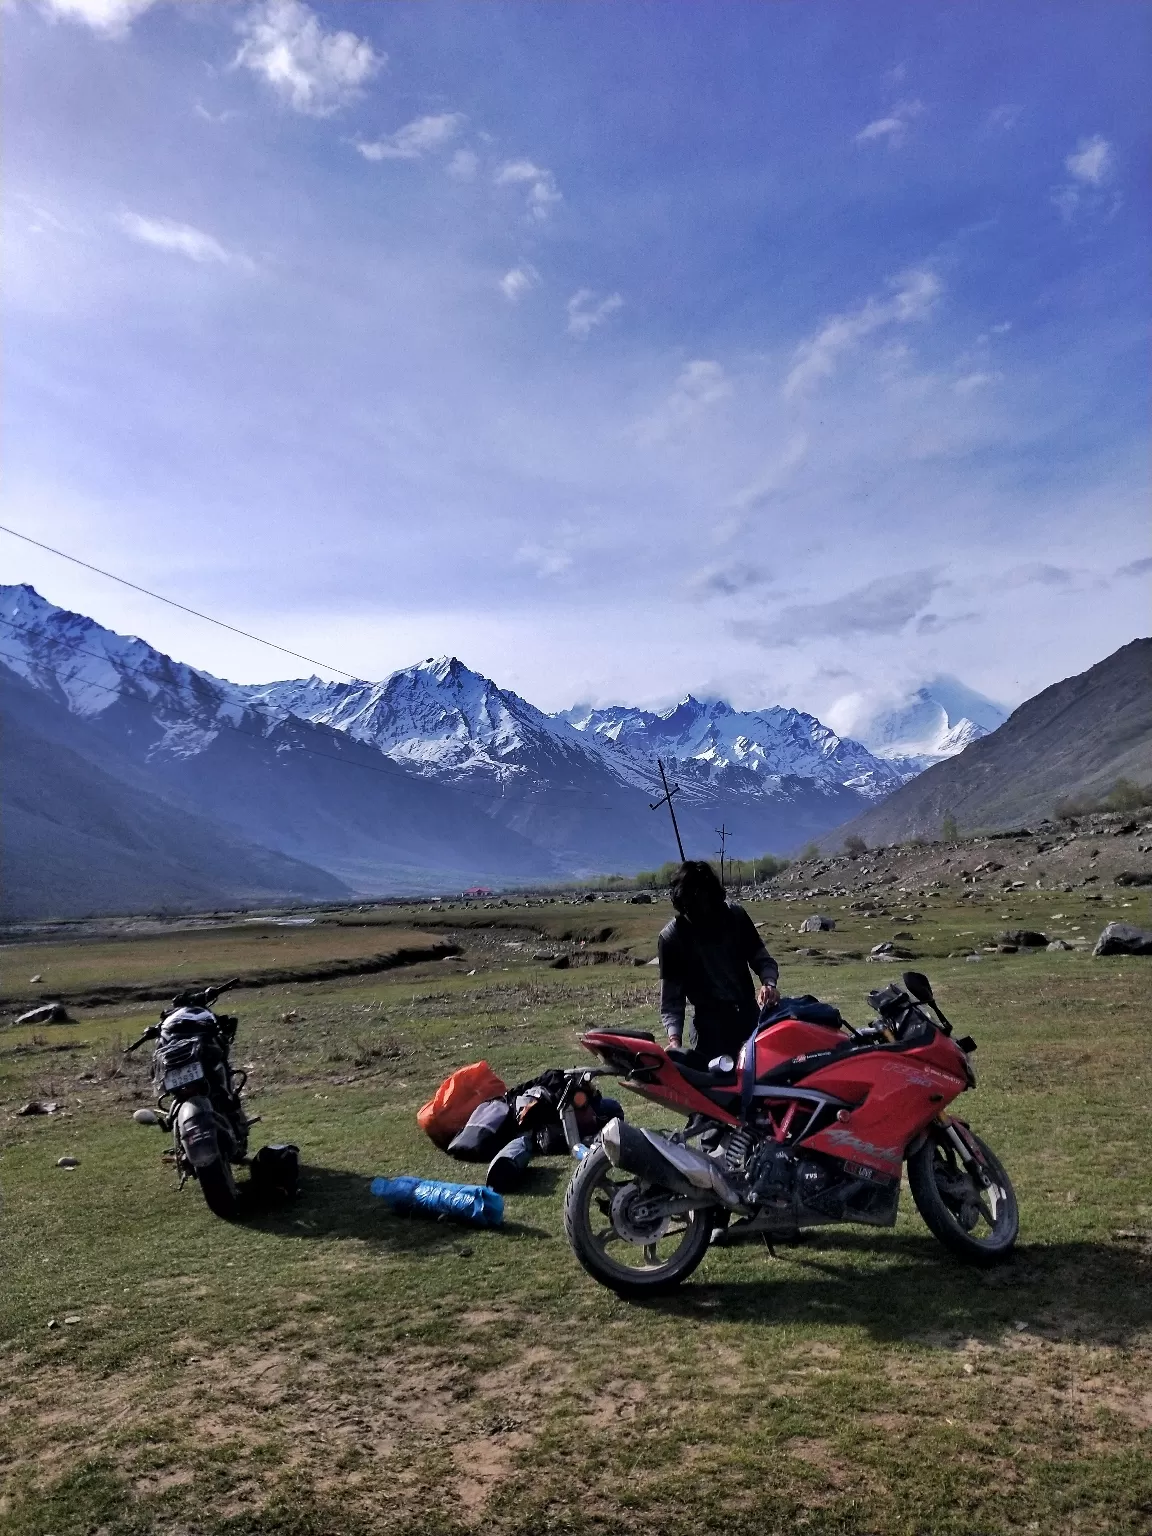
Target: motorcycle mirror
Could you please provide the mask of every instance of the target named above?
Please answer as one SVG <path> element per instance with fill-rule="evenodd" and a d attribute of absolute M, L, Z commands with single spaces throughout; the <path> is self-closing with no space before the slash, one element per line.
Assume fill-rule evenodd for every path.
<path fill-rule="evenodd" d="M 135 1123 L 142 1125 L 161 1125 L 160 1119 L 156 1112 L 149 1108 L 140 1108 L 135 1111 L 132 1117 Z"/>
<path fill-rule="evenodd" d="M 932 987 L 927 977 L 922 973 L 911 971 L 902 973 L 902 983 L 907 992 L 911 994 L 917 1001 L 930 1004 L 934 1002 Z"/>

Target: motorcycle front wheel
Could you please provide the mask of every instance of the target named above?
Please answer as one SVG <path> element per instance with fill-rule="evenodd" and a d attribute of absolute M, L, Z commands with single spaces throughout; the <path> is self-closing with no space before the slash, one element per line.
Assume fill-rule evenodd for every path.
<path fill-rule="evenodd" d="M 196 1170 L 196 1176 L 206 1203 L 213 1213 L 225 1220 L 235 1219 L 238 1207 L 238 1191 L 231 1166 L 223 1157 L 216 1160 Z"/>
<path fill-rule="evenodd" d="M 1017 1201 L 1009 1176 L 994 1153 L 981 1139 L 969 1133 L 984 1155 L 987 1184 L 982 1182 L 959 1155 L 950 1137 L 934 1130 L 920 1149 L 908 1157 L 908 1181 L 916 1208 L 935 1237 L 954 1254 L 970 1263 L 991 1264 L 1007 1258 L 1015 1244 L 1019 1233 L 1019 1215 Z"/>
<path fill-rule="evenodd" d="M 596 1144 L 582 1160 L 568 1188 L 564 1208 L 564 1229 L 577 1260 L 596 1281 L 624 1296 L 638 1297 L 668 1292 L 681 1284 L 698 1266 L 708 1250 L 714 1214 L 711 1210 L 692 1210 L 673 1217 L 654 1218 L 645 1211 L 645 1203 L 668 1193 L 653 1187 L 642 1187 L 635 1178 L 612 1164 L 602 1146 Z"/>

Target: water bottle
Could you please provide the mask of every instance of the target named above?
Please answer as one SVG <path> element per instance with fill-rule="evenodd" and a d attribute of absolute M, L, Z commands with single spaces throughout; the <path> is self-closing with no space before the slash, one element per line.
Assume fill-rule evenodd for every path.
<path fill-rule="evenodd" d="M 497 1226 L 503 1223 L 504 1201 L 500 1194 L 486 1186 L 457 1184 L 411 1176 L 400 1176 L 392 1179 L 377 1177 L 371 1182 L 370 1192 L 395 1210 L 424 1211 L 434 1215 L 451 1217 L 482 1226 Z"/>

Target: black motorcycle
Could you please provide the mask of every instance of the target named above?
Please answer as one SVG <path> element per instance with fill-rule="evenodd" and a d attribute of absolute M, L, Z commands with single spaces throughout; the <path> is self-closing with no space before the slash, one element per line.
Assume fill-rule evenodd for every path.
<path fill-rule="evenodd" d="M 247 1117 L 241 1099 L 248 1074 L 230 1065 L 229 1054 L 239 1020 L 212 1010 L 216 999 L 239 982 L 237 977 L 219 986 L 178 994 L 159 1020 L 125 1050 L 127 1055 L 149 1040 L 157 1041 L 151 1069 L 159 1110 L 141 1109 L 133 1117 L 138 1123 L 156 1124 L 173 1135 L 173 1148 L 181 1189 L 189 1176 L 197 1180 L 209 1209 L 227 1220 L 237 1213 L 237 1189 L 232 1166 L 247 1164 L 248 1130 L 260 1117 Z"/>

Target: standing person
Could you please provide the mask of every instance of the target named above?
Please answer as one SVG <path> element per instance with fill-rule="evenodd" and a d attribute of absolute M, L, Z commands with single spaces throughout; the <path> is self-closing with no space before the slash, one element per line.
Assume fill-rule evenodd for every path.
<path fill-rule="evenodd" d="M 778 967 L 744 908 L 727 901 L 725 890 L 712 867 L 705 861 L 684 861 L 671 883 L 671 899 L 677 915 L 660 933 L 658 949 L 661 981 L 661 1018 L 671 1047 L 682 1047 L 686 1001 L 693 1003 L 696 1044 L 690 1064 L 703 1067 L 716 1055 L 727 1054 L 735 1058 L 754 1028 L 761 1008 L 778 1001 Z M 758 994 L 752 983 L 753 970 L 761 982 Z"/>

